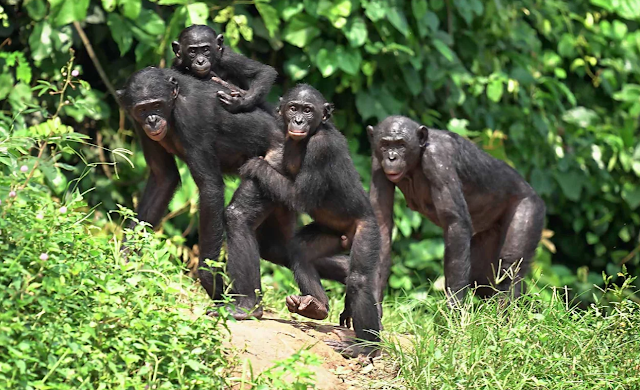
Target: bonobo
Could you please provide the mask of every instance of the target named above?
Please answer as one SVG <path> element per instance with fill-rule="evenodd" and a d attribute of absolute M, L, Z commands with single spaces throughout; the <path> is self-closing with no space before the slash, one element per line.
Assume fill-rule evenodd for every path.
<path fill-rule="evenodd" d="M 211 298 L 219 296 L 222 288 L 221 283 L 215 283 L 211 271 L 204 263 L 205 259 L 218 260 L 223 237 L 224 192 L 222 173 L 237 174 L 239 168 L 249 158 L 265 154 L 267 150 L 282 144 L 284 137 L 278 128 L 273 115 L 259 108 L 240 115 L 232 115 L 216 103 L 217 92 L 225 90 L 219 84 L 195 78 L 170 69 L 146 68 L 133 74 L 128 80 L 124 89 L 118 91 L 119 100 L 136 122 L 135 128 L 141 143 L 146 162 L 150 169 L 150 176 L 137 210 L 139 218 L 155 227 L 160 221 L 179 182 L 179 175 L 175 162 L 174 155 L 185 161 L 198 187 L 200 195 L 199 214 L 199 235 L 200 257 L 198 273 L 203 286 Z"/>
<path fill-rule="evenodd" d="M 476 290 L 478 296 L 487 296 L 496 291 L 508 291 L 512 284 L 514 297 L 521 294 L 521 283 L 540 239 L 544 221 L 545 205 L 529 184 L 513 169 L 505 163 L 486 154 L 469 141 L 452 132 L 429 129 L 403 116 L 390 116 L 374 127 L 367 127 L 373 151 L 370 199 L 377 216 L 382 238 L 381 254 L 382 264 L 377 286 L 381 295 L 389 276 L 394 193 L 395 185 L 400 188 L 410 209 L 420 212 L 444 230 L 445 251 L 444 258 L 445 286 L 450 305 L 454 305 L 463 299 L 468 286 L 475 284 L 486 287 Z"/>
<path fill-rule="evenodd" d="M 284 96 L 278 109 L 278 122 L 286 135 L 282 155 L 282 174 L 262 158 L 251 158 L 241 169 L 242 176 L 256 181 L 262 191 L 275 201 L 286 205 L 295 211 L 308 213 L 314 221 L 297 231 L 289 246 L 289 255 L 295 279 L 299 286 L 302 296 L 288 296 L 286 302 L 289 310 L 309 318 L 322 319 L 327 318 L 329 307 L 327 297 L 314 264 L 323 257 L 339 253 L 350 246 L 350 261 L 346 284 L 345 310 L 340 317 L 340 324 L 349 327 L 352 321 L 357 338 L 375 342 L 379 341 L 380 321 L 377 306 L 377 297 L 374 288 L 379 259 L 380 236 L 375 216 L 349 154 L 346 139 L 335 127 L 330 120 L 332 107 L 317 90 L 305 83 L 295 87 Z M 378 353 L 375 347 L 351 345 L 342 352 L 352 356 L 362 353 Z M 241 275 L 228 275 L 233 279 Z M 251 292 L 237 291 L 241 294 Z"/>
<path fill-rule="evenodd" d="M 217 35 L 213 29 L 205 25 L 193 25 L 186 28 L 180 33 L 178 41 L 173 41 L 172 46 L 175 56 L 173 68 L 182 72 L 204 79 L 210 79 L 214 77 L 217 82 L 232 90 L 230 91 L 218 91 L 218 99 L 228 111 L 233 113 L 250 111 L 258 105 L 270 111 L 264 100 L 277 76 L 277 72 L 272 67 L 253 60 L 233 51 L 228 47 L 224 45 L 224 39 L 222 34 Z"/>

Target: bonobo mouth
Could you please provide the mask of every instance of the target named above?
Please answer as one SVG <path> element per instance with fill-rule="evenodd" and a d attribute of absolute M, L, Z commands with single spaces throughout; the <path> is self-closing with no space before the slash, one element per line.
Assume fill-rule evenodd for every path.
<path fill-rule="evenodd" d="M 144 126 L 145 131 L 148 137 L 153 140 L 156 141 L 160 141 L 165 137 L 167 132 L 167 128 L 166 124 L 162 124 L 157 126 L 157 127 L 153 129 L 148 126 Z"/>
<path fill-rule="evenodd" d="M 395 182 L 396 182 L 402 179 L 404 173 L 401 171 L 399 172 L 385 171 L 385 174 L 390 181 Z"/>
<path fill-rule="evenodd" d="M 299 140 L 303 139 L 307 136 L 308 132 L 306 129 L 293 129 L 289 128 L 288 131 L 289 138 L 293 139 L 294 140 Z"/>
<path fill-rule="evenodd" d="M 191 67 L 192 72 L 198 77 L 202 78 L 208 76 L 210 71 L 210 66 L 206 65 L 202 65 L 200 66 L 193 64 Z"/>

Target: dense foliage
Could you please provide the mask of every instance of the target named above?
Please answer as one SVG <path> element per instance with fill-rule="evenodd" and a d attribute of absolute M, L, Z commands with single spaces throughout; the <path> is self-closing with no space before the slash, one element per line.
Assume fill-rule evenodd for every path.
<path fill-rule="evenodd" d="M 636 0 L 513 0 L 258 0 L 254 1 L 132 0 L 6 0 L 0 12 L 0 69 L 0 137 L 46 120 L 40 108 L 58 106 L 58 95 L 46 93 L 37 101 L 32 87 L 62 80 L 61 69 L 75 50 L 78 75 L 94 87 L 69 90 L 69 103 L 59 106 L 59 116 L 79 134 L 86 134 L 96 146 L 84 146 L 78 154 L 61 153 L 50 167 L 42 168 L 49 188 L 60 197 L 72 179 L 84 173 L 86 161 L 102 161 L 101 169 L 86 171 L 79 185 L 89 203 L 97 206 L 95 222 L 111 229 L 104 215 L 119 203 L 132 206 L 142 188 L 145 171 L 143 156 L 111 94 L 133 71 L 147 65 L 169 66 L 172 56 L 170 43 L 187 24 L 206 23 L 223 32 L 234 49 L 276 67 L 280 74 L 271 99 L 300 80 L 318 87 L 336 106 L 336 124 L 348 137 L 354 159 L 366 185 L 369 178 L 369 145 L 363 128 L 391 114 L 406 114 L 424 123 L 469 136 L 488 152 L 514 165 L 547 201 L 549 231 L 538 252 L 536 275 L 542 275 L 541 284 L 569 285 L 577 294 L 603 282 L 600 271 L 615 275 L 625 263 L 633 274 L 639 274 L 638 231 L 640 224 L 640 146 L 637 129 L 640 106 L 640 33 L 636 27 L 640 16 L 640 3 Z M 423 217 L 407 209 L 399 192 L 395 206 L 394 264 L 390 287 L 407 289 L 442 275 L 443 233 Z M 185 177 L 164 224 L 165 233 L 194 243 L 197 195 L 193 182 Z M 113 161 L 124 161 L 123 147 L 133 151 L 130 164 L 111 165 Z M 0 198 L 4 202 L 9 189 L 0 186 Z M 0 164 L 10 165 L 4 152 L 0 151 Z M 229 180 L 229 195 L 235 181 Z"/>

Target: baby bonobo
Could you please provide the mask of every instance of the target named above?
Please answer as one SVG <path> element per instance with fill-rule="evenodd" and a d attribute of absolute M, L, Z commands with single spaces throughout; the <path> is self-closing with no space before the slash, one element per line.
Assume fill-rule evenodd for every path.
<path fill-rule="evenodd" d="M 281 100 L 277 113 L 279 124 L 286 135 L 282 157 L 282 175 L 264 159 L 252 158 L 241 169 L 241 176 L 255 180 L 262 191 L 275 201 L 282 203 L 296 211 L 308 213 L 315 221 L 299 229 L 289 246 L 289 255 L 294 275 L 302 295 L 287 297 L 286 302 L 289 310 L 309 318 L 322 319 L 327 318 L 329 307 L 327 298 L 314 264 L 318 260 L 341 252 L 350 245 L 350 262 L 346 285 L 345 309 L 340 318 L 341 325 L 350 326 L 352 321 L 357 337 L 378 344 L 380 325 L 375 287 L 380 243 L 379 231 L 374 214 L 357 172 L 350 157 L 345 137 L 338 131 L 330 120 L 332 107 L 317 90 L 307 84 L 301 84 L 289 91 Z M 378 351 L 376 347 L 351 345 L 342 351 L 345 355 L 356 356 L 360 353 L 376 355 Z"/>
<path fill-rule="evenodd" d="M 224 39 L 222 34 L 217 35 L 213 29 L 205 25 L 193 25 L 186 28 L 180 33 L 178 41 L 173 41 L 172 46 L 175 56 L 173 68 L 183 73 L 187 73 L 199 78 L 209 78 L 230 89 L 230 93 L 223 91 L 218 92 L 218 98 L 227 111 L 234 113 L 250 111 L 257 106 L 263 106 L 267 111 L 271 111 L 270 107 L 266 104 L 265 99 L 277 76 L 277 72 L 272 67 L 250 59 L 241 54 L 236 53 L 224 44 Z"/>
<path fill-rule="evenodd" d="M 505 163 L 483 152 L 471 142 L 451 132 L 429 129 L 403 116 L 390 116 L 376 126 L 367 128 L 372 146 L 372 179 L 370 193 L 371 202 L 377 216 L 381 232 L 382 244 L 381 248 L 382 264 L 378 281 L 379 295 L 386 284 L 391 264 L 391 236 L 393 225 L 394 187 L 399 186 L 410 209 L 420 212 L 444 230 L 445 251 L 444 256 L 445 286 L 450 305 L 455 306 L 464 296 L 469 285 L 487 286 L 476 290 L 478 296 L 492 295 L 496 291 L 506 291 L 513 287 L 513 295 L 517 297 L 521 292 L 521 283 L 541 236 L 545 212 L 545 204 L 527 182 L 513 169 Z"/>

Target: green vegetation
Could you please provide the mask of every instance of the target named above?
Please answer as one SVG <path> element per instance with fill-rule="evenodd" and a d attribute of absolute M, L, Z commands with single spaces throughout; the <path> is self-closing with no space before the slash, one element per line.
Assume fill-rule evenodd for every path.
<path fill-rule="evenodd" d="M 132 214 L 146 177 L 144 158 L 127 121 L 110 94 L 134 71 L 147 65 L 168 66 L 172 58 L 170 43 L 187 24 L 207 23 L 223 33 L 233 49 L 274 66 L 281 75 L 269 99 L 273 100 L 299 80 L 312 84 L 336 104 L 335 122 L 349 139 L 352 155 L 366 186 L 370 175 L 370 150 L 364 128 L 391 114 L 405 114 L 427 125 L 449 129 L 472 139 L 493 155 L 508 162 L 527 178 L 548 204 L 547 232 L 537 252 L 530 295 L 504 309 L 495 301 L 476 303 L 461 312 L 449 312 L 434 282 L 442 275 L 443 231 L 407 207 L 399 191 L 395 202 L 394 263 L 385 310 L 385 344 L 399 371 L 390 388 L 438 389 L 639 389 L 640 311 L 637 294 L 640 272 L 640 136 L 637 129 L 640 112 L 640 2 L 636 0 L 318 0 L 198 1 L 194 0 L 6 0 L 0 7 L 0 354 L 0 388 L 59 389 L 124 388 L 220 388 L 228 384 L 231 362 L 222 349 L 225 321 L 203 316 L 211 304 L 186 274 L 183 260 L 192 256 L 191 247 L 197 240 L 197 190 L 183 163 L 179 165 L 183 183 L 174 198 L 160 234 L 152 234 L 142 225 L 126 233 L 138 250 L 129 254 L 129 263 L 118 254 L 123 224 Z M 306 388 L 314 379 L 300 364 L 316 360 L 303 352 L 253 379 L 256 388 Z M 282 298 L 296 288 L 288 271 L 264 264 L 265 303 L 274 310 L 283 310 Z M 342 307 L 343 286 L 328 282 L 331 298 L 331 322 L 335 324 Z M 232 194 L 238 179 L 227 178 L 227 200 Z M 282 382 L 293 374 L 294 384 Z"/>

